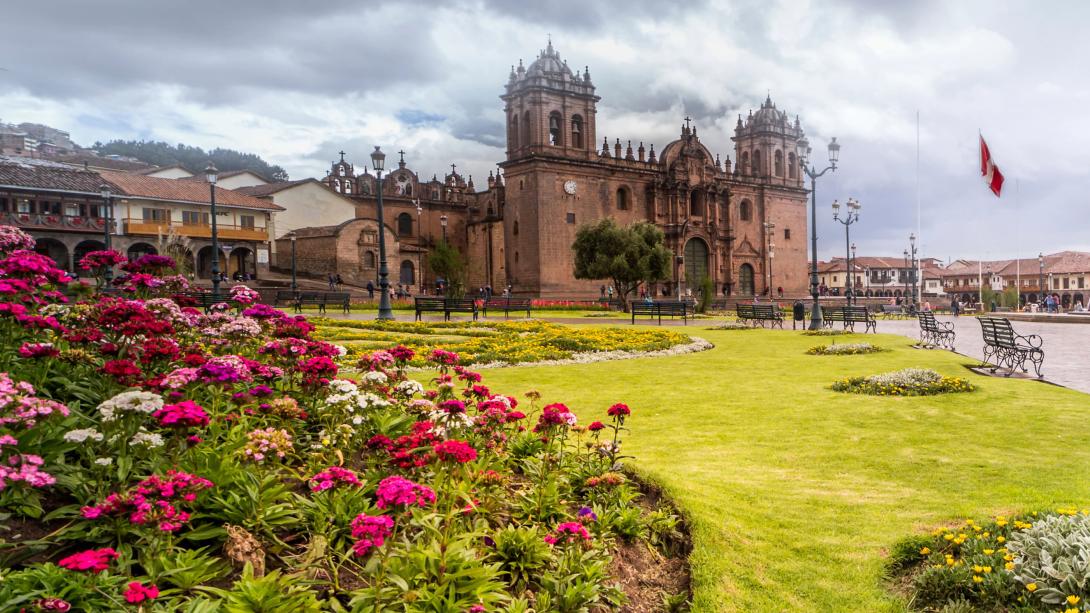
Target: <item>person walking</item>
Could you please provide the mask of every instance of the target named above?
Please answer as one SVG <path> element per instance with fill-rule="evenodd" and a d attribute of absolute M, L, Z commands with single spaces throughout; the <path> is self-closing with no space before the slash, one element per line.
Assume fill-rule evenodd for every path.
<path fill-rule="evenodd" d="M 329 273 L 327 279 L 328 285 L 328 289 L 331 291 L 335 290 L 336 279 L 333 273 Z"/>
<path fill-rule="evenodd" d="M 960 313 L 960 304 L 955 297 L 951 302 L 951 311 L 954 317 L 958 317 Z"/>
<path fill-rule="evenodd" d="M 374 281 L 368 280 L 366 287 L 368 294 L 369 299 L 374 299 L 375 288 Z"/>

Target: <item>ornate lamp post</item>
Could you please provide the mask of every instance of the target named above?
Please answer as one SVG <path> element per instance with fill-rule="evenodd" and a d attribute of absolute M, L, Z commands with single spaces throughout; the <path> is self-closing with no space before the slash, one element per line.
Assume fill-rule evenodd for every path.
<path fill-rule="evenodd" d="M 812 301 L 810 330 L 819 330 L 822 326 L 822 317 L 819 297 L 818 284 L 817 253 L 816 180 L 830 170 L 835 172 L 839 154 L 840 146 L 834 136 L 828 146 L 829 166 L 819 172 L 814 165 L 806 166 L 812 150 L 806 137 L 797 142 L 800 153 L 800 164 L 804 172 L 811 180 L 811 218 L 812 222 L 811 245 L 812 257 L 810 279 L 810 286 Z"/>
<path fill-rule="evenodd" d="M 209 183 L 210 193 L 211 219 L 211 230 L 212 252 L 211 268 L 213 292 L 213 298 L 217 300 L 219 296 L 220 278 L 220 265 L 219 256 L 220 250 L 218 238 L 217 219 L 217 210 L 215 196 L 215 186 L 218 176 L 218 171 L 210 160 L 205 170 L 207 183 Z"/>
<path fill-rule="evenodd" d="M 851 257 L 851 261 L 849 264 L 849 271 L 852 276 L 852 280 L 853 294 L 855 294 L 856 304 L 858 301 L 858 293 L 861 287 L 854 276 L 854 272 L 856 256 L 856 245 L 852 242 L 850 249 Z"/>
<path fill-rule="evenodd" d="M 910 250 L 908 251 L 910 268 L 908 281 L 911 286 L 912 305 L 917 305 L 917 273 L 916 275 L 917 254 L 916 237 L 914 233 L 910 233 Z"/>
<path fill-rule="evenodd" d="M 298 290 L 297 279 L 296 245 L 297 236 L 294 231 L 289 234 L 291 245 L 291 271 L 292 279 L 291 288 L 294 293 Z"/>
<path fill-rule="evenodd" d="M 378 320 L 394 320 L 389 296 L 388 265 L 386 256 L 385 237 L 385 230 L 382 195 L 382 173 L 384 169 L 385 154 L 381 151 L 379 146 L 375 146 L 375 151 L 370 155 L 377 175 L 377 213 L 379 229 L 379 248 L 380 252 L 379 281 L 380 297 L 378 315 Z"/>
<path fill-rule="evenodd" d="M 104 228 L 104 243 L 106 251 L 112 248 L 111 234 L 112 212 L 112 195 L 110 186 L 103 183 L 100 187 L 100 193 L 104 202 L 102 215 Z M 113 267 L 111 266 L 106 268 L 104 275 L 105 286 L 109 286 L 113 277 Z"/>
<path fill-rule="evenodd" d="M 764 222 L 763 226 L 765 230 L 766 240 L 766 251 L 768 255 L 767 266 L 768 269 L 767 282 L 768 293 L 771 300 L 774 296 L 772 265 L 772 259 L 774 256 L 774 252 L 773 231 L 776 225 L 772 222 Z"/>
<path fill-rule="evenodd" d="M 908 250 L 906 248 L 903 253 L 904 257 L 904 267 L 902 270 L 902 282 L 904 289 L 903 293 L 906 299 L 908 295 L 908 278 L 907 273 L 909 266 L 908 260 L 909 256 Z"/>
<path fill-rule="evenodd" d="M 1038 260 L 1039 264 L 1039 289 L 1038 304 L 1043 304 L 1044 298 L 1044 261 L 1043 252 L 1039 252 Z"/>
<path fill-rule="evenodd" d="M 852 263 L 850 241 L 850 225 L 859 220 L 859 211 L 862 205 L 851 196 L 846 203 L 847 213 L 844 218 L 841 218 L 839 213 L 841 206 L 837 199 L 832 202 L 833 219 L 843 224 L 845 228 L 846 248 L 846 257 L 847 273 L 845 287 L 845 294 L 848 306 L 852 304 L 853 285 L 851 281 L 852 273 Z"/>
<path fill-rule="evenodd" d="M 447 240 L 447 232 L 448 218 L 446 214 L 442 214 L 440 217 L 440 222 L 442 229 L 442 237 L 444 242 L 448 241 Z"/>

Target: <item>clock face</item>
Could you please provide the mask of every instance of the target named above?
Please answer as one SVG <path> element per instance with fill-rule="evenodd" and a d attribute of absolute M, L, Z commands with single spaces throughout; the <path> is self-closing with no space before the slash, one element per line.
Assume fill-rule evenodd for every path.
<path fill-rule="evenodd" d="M 564 191 L 568 194 L 573 196 L 576 192 L 577 185 L 574 180 L 569 180 L 564 183 Z"/>

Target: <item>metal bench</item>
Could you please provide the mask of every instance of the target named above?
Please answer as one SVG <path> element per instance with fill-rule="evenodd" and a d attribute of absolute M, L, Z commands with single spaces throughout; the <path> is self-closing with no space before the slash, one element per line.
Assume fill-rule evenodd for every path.
<path fill-rule="evenodd" d="M 770 328 L 779 325 L 782 330 L 784 320 L 782 312 L 775 306 L 768 304 L 744 304 L 740 303 L 736 305 L 736 312 L 739 320 L 744 323 L 748 323 L 755 327 L 758 325 L 764 326 L 765 321 L 770 322 Z"/>
<path fill-rule="evenodd" d="M 866 307 L 860 306 L 842 306 L 823 309 L 823 321 L 825 326 L 831 328 L 833 323 L 837 321 L 842 323 L 844 329 L 854 331 L 855 324 L 860 323 L 865 324 L 864 334 L 868 331 L 876 333 L 876 320 Z"/>
<path fill-rule="evenodd" d="M 312 291 L 299 292 L 294 301 L 293 305 L 296 313 L 301 313 L 304 306 L 317 306 L 320 312 L 324 312 L 324 298 L 322 292 Z"/>
<path fill-rule="evenodd" d="M 482 308 L 482 313 L 486 318 L 489 309 L 498 310 L 503 310 L 506 319 L 511 311 L 525 311 L 527 319 L 531 317 L 532 300 L 528 299 L 519 299 L 518 298 L 495 298 L 484 301 Z"/>
<path fill-rule="evenodd" d="M 432 312 L 445 313 L 445 298 L 439 297 L 415 297 L 414 301 L 415 305 L 415 319 L 419 322 L 423 313 Z"/>
<path fill-rule="evenodd" d="M 423 313 L 428 312 L 440 312 L 444 314 L 444 320 L 449 321 L 452 313 L 463 313 L 472 314 L 473 320 L 477 320 L 479 311 L 476 301 L 470 298 L 414 297 L 415 307 L 415 320 L 420 320 Z"/>
<path fill-rule="evenodd" d="M 289 290 L 279 290 L 275 292 L 274 306 L 279 306 L 283 304 L 291 304 L 295 302 L 298 292 Z"/>
<path fill-rule="evenodd" d="M 920 343 L 930 347 L 938 346 L 953 350 L 954 348 L 955 332 L 952 324 L 947 322 L 940 322 L 936 320 L 933 312 L 919 312 L 918 317 L 920 328 Z"/>
<path fill-rule="evenodd" d="M 181 293 L 175 297 L 176 301 L 183 306 L 190 306 L 202 308 L 207 311 L 215 304 L 227 302 L 229 297 L 223 293 L 216 295 L 211 292 L 193 291 Z"/>
<path fill-rule="evenodd" d="M 634 325 L 637 315 L 645 315 L 649 316 L 653 319 L 657 316 L 659 325 L 661 325 L 663 316 L 674 317 L 682 317 L 686 326 L 688 317 L 692 312 L 690 304 L 686 302 L 672 301 L 659 301 L 645 302 L 635 301 L 630 304 L 631 322 Z"/>
<path fill-rule="evenodd" d="M 1041 371 L 1044 355 L 1042 347 L 1043 339 L 1037 335 L 1022 336 L 1014 331 L 1008 319 L 995 317 L 979 317 L 984 344 L 984 366 L 993 365 L 991 372 L 995 372 L 1000 368 L 1006 368 L 1008 377 L 1017 369 L 1028 373 L 1025 363 L 1027 360 L 1031 362 L 1038 378 L 1042 377 Z"/>
<path fill-rule="evenodd" d="M 893 305 L 885 304 L 881 306 L 881 314 L 886 318 L 906 318 L 910 316 L 904 305 Z"/>

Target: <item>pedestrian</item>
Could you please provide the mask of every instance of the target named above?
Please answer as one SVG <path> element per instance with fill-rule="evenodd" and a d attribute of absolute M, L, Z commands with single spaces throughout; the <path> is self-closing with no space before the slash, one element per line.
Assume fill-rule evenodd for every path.
<path fill-rule="evenodd" d="M 783 299 L 784 294 L 784 290 L 782 286 L 778 286 L 777 290 L 779 298 Z"/>
<path fill-rule="evenodd" d="M 960 312 L 960 304 L 956 297 L 951 301 L 951 311 L 954 317 L 959 316 Z"/>
<path fill-rule="evenodd" d="M 342 284 L 343 286 L 343 280 L 340 274 L 336 274 L 335 277 L 335 289 L 339 289 Z"/>
<path fill-rule="evenodd" d="M 329 273 L 327 278 L 328 284 L 328 289 L 331 291 L 335 290 L 336 279 L 333 273 Z"/>
<path fill-rule="evenodd" d="M 607 293 L 609 302 L 612 302 L 614 293 L 614 290 L 611 284 L 607 289 Z"/>
<path fill-rule="evenodd" d="M 366 287 L 368 294 L 369 299 L 374 299 L 375 286 L 372 280 L 368 280 Z"/>

